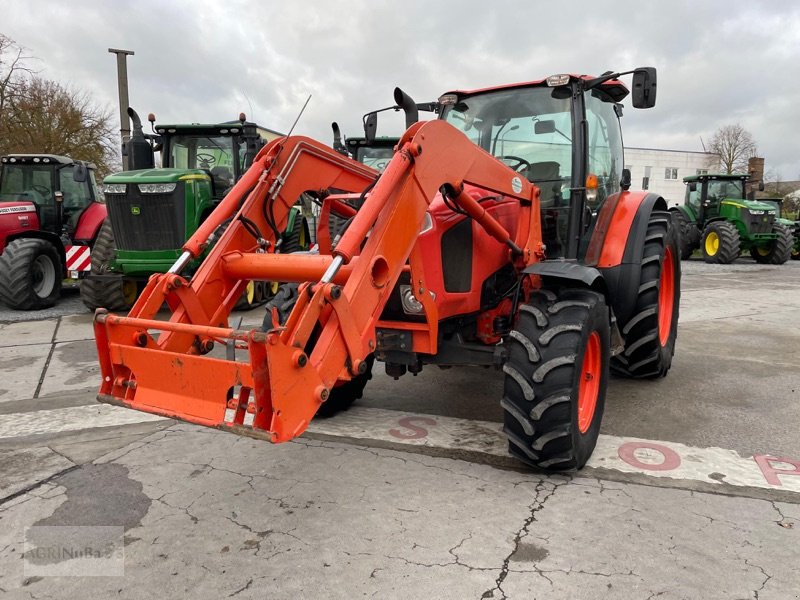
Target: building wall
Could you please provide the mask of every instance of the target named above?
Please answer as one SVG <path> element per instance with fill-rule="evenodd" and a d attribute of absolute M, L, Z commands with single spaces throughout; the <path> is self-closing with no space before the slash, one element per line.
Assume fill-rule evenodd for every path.
<path fill-rule="evenodd" d="M 709 166 L 711 161 L 715 162 L 716 157 L 714 153 L 652 149 L 625 147 L 625 166 L 631 170 L 632 183 L 631 190 L 648 190 L 661 195 L 665 198 L 670 206 L 676 206 L 683 203 L 685 192 L 683 177 L 697 174 L 701 172 L 713 172 L 717 169 Z M 644 179 L 649 168 L 649 181 L 645 183 Z"/>

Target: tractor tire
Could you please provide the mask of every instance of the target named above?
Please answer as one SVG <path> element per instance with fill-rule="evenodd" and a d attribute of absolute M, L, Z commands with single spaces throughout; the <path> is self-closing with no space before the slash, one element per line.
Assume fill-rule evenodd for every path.
<path fill-rule="evenodd" d="M 104 308 L 110 311 L 126 311 L 130 309 L 137 297 L 138 287 L 135 281 L 119 279 L 113 280 L 92 279 L 91 275 L 101 275 L 112 273 L 109 269 L 109 264 L 113 260 L 116 247 L 112 226 L 108 217 L 100 227 L 92 249 L 90 277 L 82 280 L 80 284 L 80 295 L 85 306 L 93 311 L 99 308 Z"/>
<path fill-rule="evenodd" d="M 680 260 L 688 260 L 699 243 L 699 231 L 695 225 L 689 221 L 685 215 L 679 210 L 674 210 L 669 212 L 673 218 L 673 224 L 677 227 L 679 235 L 680 242 L 679 246 L 680 250 Z"/>
<path fill-rule="evenodd" d="M 367 369 L 365 373 L 358 375 L 347 381 L 333 387 L 330 391 L 329 397 L 325 402 L 321 404 L 316 414 L 324 418 L 330 418 L 338 413 L 349 409 L 355 401 L 362 398 L 364 390 L 367 384 L 372 377 L 372 369 L 374 362 L 374 355 L 371 354 L 366 357 Z"/>
<path fill-rule="evenodd" d="M 757 262 L 763 264 L 769 264 L 778 265 L 786 263 L 792 254 L 795 240 L 791 231 L 784 225 L 779 223 L 774 225 L 773 229 L 773 233 L 777 234 L 777 239 L 772 242 L 768 248 L 753 246 L 750 250 L 751 257 Z"/>
<path fill-rule="evenodd" d="M 740 239 L 738 231 L 734 225 L 726 221 L 715 221 L 708 224 L 703 233 L 701 245 L 704 262 L 711 264 L 730 264 L 740 255 Z"/>
<path fill-rule="evenodd" d="M 655 378 L 665 376 L 670 368 L 674 353 L 679 315 L 681 264 L 678 258 L 679 251 L 678 232 L 676 225 L 667 212 L 653 211 L 649 220 L 641 260 L 641 268 L 638 286 L 634 289 L 637 296 L 632 318 L 625 323 L 619 323 L 624 342 L 624 351 L 611 359 L 612 372 L 625 377 L 636 378 Z"/>
<path fill-rule="evenodd" d="M 346 410 L 358 399 L 362 398 L 364 389 L 372 376 L 372 369 L 374 362 L 374 354 L 366 356 L 367 369 L 365 373 L 355 376 L 350 380 L 339 384 L 331 389 L 328 399 L 319 408 L 316 414 L 324 418 L 332 417 L 339 412 Z M 287 283 L 280 286 L 279 290 L 266 304 L 266 313 L 262 327 L 262 331 L 268 331 L 273 328 L 272 309 L 276 309 L 278 316 L 278 324 L 283 325 L 286 321 L 297 300 L 299 283 Z"/>
<path fill-rule="evenodd" d="M 12 241 L 6 246 L 0 258 L 0 300 L 11 308 L 19 310 L 36 310 L 52 307 L 59 298 L 62 285 L 63 269 L 59 253 L 55 247 L 46 240 L 34 238 L 21 238 Z"/>
<path fill-rule="evenodd" d="M 580 288 L 565 288 L 558 293 L 548 290 L 535 291 L 529 303 L 521 305 L 516 326 L 508 336 L 509 357 L 503 368 L 505 373 L 504 394 L 501 405 L 504 410 L 504 431 L 509 441 L 509 453 L 535 468 L 550 471 L 578 469 L 584 466 L 596 445 L 602 417 L 609 374 L 610 340 L 609 312 L 602 294 Z"/>

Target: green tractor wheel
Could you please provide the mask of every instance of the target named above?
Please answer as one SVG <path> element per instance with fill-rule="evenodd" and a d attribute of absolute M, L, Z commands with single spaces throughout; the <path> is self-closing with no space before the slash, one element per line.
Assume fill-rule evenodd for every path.
<path fill-rule="evenodd" d="M 705 262 L 713 264 L 730 264 L 740 255 L 740 239 L 738 231 L 733 224 L 725 221 L 713 221 L 707 225 L 703 233 L 701 247 Z"/>
<path fill-rule="evenodd" d="M 781 224 L 775 224 L 773 228 L 773 233 L 777 234 L 777 238 L 764 245 L 751 247 L 750 254 L 755 261 L 762 264 L 783 264 L 789 259 L 793 249 L 794 239 L 790 230 L 785 226 Z"/>
<path fill-rule="evenodd" d="M 699 231 L 694 223 L 690 222 L 684 213 L 679 210 L 670 210 L 673 219 L 673 223 L 677 226 L 679 233 L 680 260 L 685 260 L 689 259 L 694 250 L 698 246 L 699 240 Z"/>

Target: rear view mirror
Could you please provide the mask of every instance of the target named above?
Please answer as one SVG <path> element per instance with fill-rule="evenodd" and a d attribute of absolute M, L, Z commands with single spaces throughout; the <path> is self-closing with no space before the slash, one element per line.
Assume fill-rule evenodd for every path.
<path fill-rule="evenodd" d="M 372 112 L 365 115 L 364 120 L 364 124 L 365 138 L 369 144 L 373 143 L 376 137 L 377 123 L 377 112 Z"/>
<path fill-rule="evenodd" d="M 632 103 L 635 108 L 650 108 L 655 105 L 657 88 L 656 77 L 656 69 L 652 67 L 641 67 L 634 70 L 632 85 Z"/>
<path fill-rule="evenodd" d="M 84 183 L 87 179 L 87 167 L 83 164 L 75 164 L 73 168 L 73 180 L 78 183 Z"/>
<path fill-rule="evenodd" d="M 554 120 L 545 120 L 541 121 L 536 121 L 534 125 L 534 133 L 538 135 L 543 134 L 547 134 L 554 133 L 556 129 Z"/>

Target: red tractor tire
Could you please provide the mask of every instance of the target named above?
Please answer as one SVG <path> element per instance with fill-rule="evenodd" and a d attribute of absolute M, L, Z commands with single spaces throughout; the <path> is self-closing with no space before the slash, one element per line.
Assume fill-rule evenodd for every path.
<path fill-rule="evenodd" d="M 58 251 L 55 246 L 46 240 L 35 238 L 19 238 L 7 244 L 0 258 L 0 300 L 11 308 L 19 310 L 36 310 L 52 307 L 59 298 L 64 274 L 62 262 Z"/>
<path fill-rule="evenodd" d="M 615 374 L 635 378 L 652 378 L 665 376 L 671 366 L 676 340 L 680 298 L 680 262 L 679 233 L 674 221 L 666 211 L 653 211 L 649 219 L 644 245 L 642 249 L 640 279 L 634 291 L 637 295 L 633 315 L 627 322 L 619 324 L 625 343 L 623 352 L 612 358 L 611 367 Z"/>
<path fill-rule="evenodd" d="M 504 410 L 504 431 L 509 441 L 509 453 L 535 468 L 550 471 L 564 471 L 583 467 L 596 445 L 604 409 L 606 389 L 609 375 L 610 339 L 609 313 L 604 297 L 599 293 L 582 288 L 565 288 L 557 291 L 541 290 L 533 294 L 530 302 L 520 307 L 516 326 L 508 338 L 509 356 L 503 368 L 505 373 L 504 396 L 500 404 Z"/>

